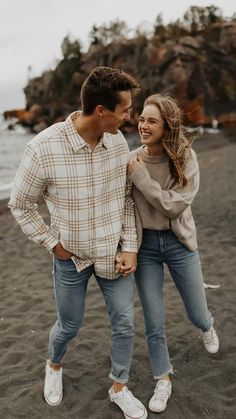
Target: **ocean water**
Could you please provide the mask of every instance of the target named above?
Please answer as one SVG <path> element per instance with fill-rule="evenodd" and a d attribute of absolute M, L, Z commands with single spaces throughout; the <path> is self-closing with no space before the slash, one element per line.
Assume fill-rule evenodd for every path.
<path fill-rule="evenodd" d="M 0 199 L 4 199 L 9 197 L 11 189 L 15 174 L 20 162 L 23 155 L 25 144 L 32 138 L 33 134 L 28 132 L 24 128 L 19 125 L 13 125 L 17 121 L 13 120 L 14 119 L 5 121 L 2 114 L 0 117 Z M 15 126 L 15 128 L 11 130 L 7 129 L 9 125 Z"/>

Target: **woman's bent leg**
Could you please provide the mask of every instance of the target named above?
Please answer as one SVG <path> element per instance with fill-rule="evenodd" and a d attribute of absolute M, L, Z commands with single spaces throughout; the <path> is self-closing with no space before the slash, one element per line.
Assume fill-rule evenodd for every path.
<path fill-rule="evenodd" d="M 190 251 L 175 238 L 175 247 L 174 251 L 169 249 L 167 253 L 166 262 L 176 286 L 179 291 L 185 306 L 187 314 L 192 323 L 203 331 L 208 331 L 213 324 L 213 318 L 208 309 L 206 298 L 200 261 L 198 251 Z"/>

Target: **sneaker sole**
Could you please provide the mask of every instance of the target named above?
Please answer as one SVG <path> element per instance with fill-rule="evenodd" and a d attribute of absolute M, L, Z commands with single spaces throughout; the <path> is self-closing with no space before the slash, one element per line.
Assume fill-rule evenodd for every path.
<path fill-rule="evenodd" d="M 211 354 L 215 354 L 219 352 L 219 347 L 218 349 L 214 351 L 210 351 L 207 349 L 206 349 L 205 345 L 204 347 L 207 353 Z"/>
<path fill-rule="evenodd" d="M 146 410 L 146 408 L 144 414 L 144 415 L 140 417 L 135 417 L 135 418 L 132 416 L 133 417 L 129 416 L 127 416 L 123 411 L 125 419 L 146 419 L 148 418 L 148 414 Z"/>
<path fill-rule="evenodd" d="M 43 394 L 45 400 L 48 405 L 52 406 L 56 406 L 60 404 L 62 400 L 63 396 L 63 394 L 58 401 L 59 402 L 53 403 L 47 398 L 45 394 Z"/>
<path fill-rule="evenodd" d="M 149 410 L 155 413 L 161 413 L 165 411 L 167 407 L 167 406 L 162 410 L 155 410 L 149 406 Z"/>

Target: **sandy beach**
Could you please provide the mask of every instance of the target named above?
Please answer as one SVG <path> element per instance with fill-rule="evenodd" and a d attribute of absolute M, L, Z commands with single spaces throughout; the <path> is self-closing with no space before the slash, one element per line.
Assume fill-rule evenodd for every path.
<path fill-rule="evenodd" d="M 0 419 L 122 419 L 123 415 L 117 406 L 108 401 L 107 393 L 110 383 L 108 376 L 110 367 L 109 352 L 110 328 L 104 301 L 95 280 L 91 277 L 87 298 L 86 314 L 83 326 L 79 335 L 70 345 L 64 360 L 64 399 L 59 407 L 50 407 L 44 401 L 42 394 L 45 361 L 47 354 L 48 333 L 55 319 L 55 305 L 53 291 L 51 257 L 45 249 L 28 240 L 14 220 L 4 201 L 0 203 L 0 278 L 1 292 L 0 315 Z M 173 379 L 173 394 L 166 411 L 160 415 L 149 412 L 149 418 L 178 419 L 236 419 L 236 406 L 235 402 L 236 386 L 236 337 L 235 333 L 236 269 L 236 142 L 230 142 L 219 136 L 214 142 L 211 137 L 196 144 L 201 174 L 201 187 L 193 206 L 193 210 L 198 231 L 198 239 L 205 283 L 221 285 L 219 289 L 206 289 L 209 306 L 213 314 L 220 339 L 220 352 L 215 355 L 210 355 L 205 351 L 199 338 L 199 330 L 194 327 L 186 317 L 182 301 L 167 272 L 165 288 L 166 326 L 169 349 L 175 372 Z M 154 383 L 149 364 L 141 309 L 139 301 L 136 295 L 136 328 L 135 347 L 129 385 L 136 396 L 147 406 L 153 391 Z M 43 204 L 39 209 L 48 221 L 46 208 Z"/>

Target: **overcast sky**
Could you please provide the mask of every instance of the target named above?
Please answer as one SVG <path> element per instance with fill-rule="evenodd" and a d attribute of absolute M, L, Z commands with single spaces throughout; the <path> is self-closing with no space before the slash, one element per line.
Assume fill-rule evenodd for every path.
<path fill-rule="evenodd" d="M 0 111 L 7 109 L 24 106 L 24 96 L 21 89 L 26 85 L 29 65 L 32 67 L 31 76 L 38 76 L 43 71 L 54 67 L 57 60 L 61 58 L 60 46 L 63 38 L 69 33 L 75 38 L 79 39 L 85 47 L 89 32 L 93 24 L 108 23 L 118 18 L 125 21 L 132 30 L 141 22 L 145 21 L 153 24 L 157 15 L 162 13 L 164 22 L 167 23 L 183 16 L 184 12 L 193 4 L 206 7 L 212 4 L 222 9 L 224 16 L 232 16 L 236 9 L 235 0 L 220 0 L 210 1 L 198 0 L 194 1 L 180 0 L 175 4 L 173 0 L 165 0 L 161 2 L 154 0 L 142 0 L 138 1 L 132 0 L 45 0 L 2 0 L 0 7 L 0 51 L 1 55 L 0 78 Z"/>

